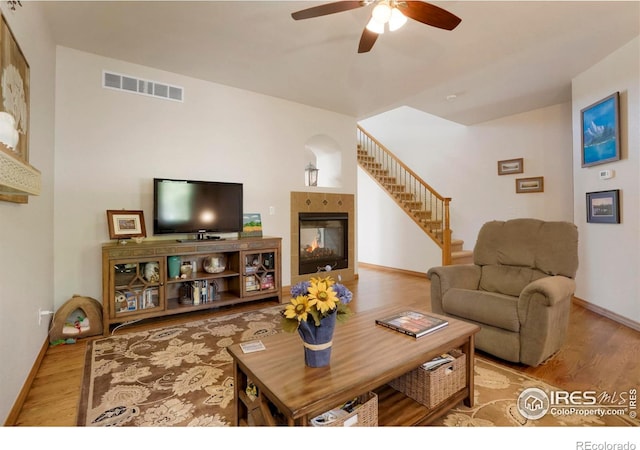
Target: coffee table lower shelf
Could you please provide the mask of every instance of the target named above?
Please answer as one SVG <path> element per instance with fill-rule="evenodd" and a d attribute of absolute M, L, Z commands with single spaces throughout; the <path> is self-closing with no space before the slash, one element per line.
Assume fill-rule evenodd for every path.
<path fill-rule="evenodd" d="M 428 408 L 386 384 L 374 390 L 378 397 L 378 422 L 379 426 L 414 426 L 427 425 L 445 414 L 451 409 L 468 397 L 469 393 L 467 388 L 462 389 L 445 400 L 434 408 Z"/>
<path fill-rule="evenodd" d="M 422 426 L 427 425 L 439 418 L 464 400 L 467 396 L 467 389 L 462 389 L 434 408 L 428 408 L 389 386 L 385 385 L 374 390 L 378 398 L 378 426 Z M 248 426 L 267 425 L 260 410 L 258 401 L 250 401 L 246 395 L 242 395 L 241 400 L 248 409 L 249 421 L 243 420 L 239 425 Z"/>

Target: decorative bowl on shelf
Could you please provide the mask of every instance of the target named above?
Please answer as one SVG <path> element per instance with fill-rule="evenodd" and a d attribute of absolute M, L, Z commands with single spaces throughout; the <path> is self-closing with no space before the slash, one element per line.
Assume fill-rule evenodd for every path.
<path fill-rule="evenodd" d="M 226 260 L 224 255 L 211 255 L 204 258 L 203 263 L 203 269 L 208 273 L 219 273 L 224 271 L 226 267 Z"/>

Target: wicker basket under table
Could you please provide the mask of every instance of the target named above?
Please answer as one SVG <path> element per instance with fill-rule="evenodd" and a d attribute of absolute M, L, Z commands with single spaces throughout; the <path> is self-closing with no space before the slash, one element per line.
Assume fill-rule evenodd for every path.
<path fill-rule="evenodd" d="M 466 359 L 464 354 L 460 350 L 456 349 L 448 353 L 456 359 L 449 363 L 432 370 L 426 370 L 421 366 L 405 374 L 389 383 L 391 387 L 403 393 L 409 397 L 429 408 L 436 406 L 457 392 L 465 387 L 466 373 Z"/>
<path fill-rule="evenodd" d="M 341 417 L 333 422 L 327 424 L 326 426 L 331 427 L 356 426 L 361 427 L 378 427 L 378 396 L 373 392 L 367 392 L 367 393 L 359 396 L 360 406 L 345 416 Z"/>

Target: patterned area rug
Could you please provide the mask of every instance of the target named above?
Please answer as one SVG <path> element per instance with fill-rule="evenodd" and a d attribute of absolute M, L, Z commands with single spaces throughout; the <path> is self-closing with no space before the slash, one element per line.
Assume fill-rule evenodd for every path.
<path fill-rule="evenodd" d="M 97 339 L 89 344 L 85 363 L 85 371 L 78 415 L 78 426 L 229 426 L 234 419 L 233 363 L 225 348 L 235 343 L 257 339 L 280 332 L 280 305 L 248 313 L 240 313 L 186 323 L 181 325 Z"/>
<path fill-rule="evenodd" d="M 82 391 L 77 422 L 79 426 L 136 426 L 140 427 L 163 426 L 230 426 L 235 413 L 233 395 L 233 364 L 226 348 L 234 343 L 258 339 L 280 332 L 280 305 L 253 312 L 241 313 L 190 322 L 181 325 L 97 339 L 88 344 Z M 528 420 L 517 411 L 517 397 L 526 387 L 536 387 L 547 391 L 555 388 L 540 381 L 481 358 L 476 358 L 475 371 L 475 407 L 470 409 L 462 406 L 452 410 L 433 425 L 440 426 L 608 426 L 640 425 L 627 417 L 605 417 L 578 415 L 554 417 L 549 414 L 538 420 Z"/>

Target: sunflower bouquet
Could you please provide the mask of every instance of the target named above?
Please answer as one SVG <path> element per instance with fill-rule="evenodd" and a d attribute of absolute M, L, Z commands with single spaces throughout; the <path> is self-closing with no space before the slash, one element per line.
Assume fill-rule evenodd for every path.
<path fill-rule="evenodd" d="M 317 327 L 321 326 L 321 320 L 335 313 L 337 321 L 345 321 L 351 313 L 348 305 L 352 299 L 352 292 L 341 283 L 336 283 L 332 277 L 313 277 L 308 281 L 303 281 L 291 286 L 291 300 L 283 312 L 282 328 L 285 332 L 294 332 L 298 329 L 302 322 Z"/>

